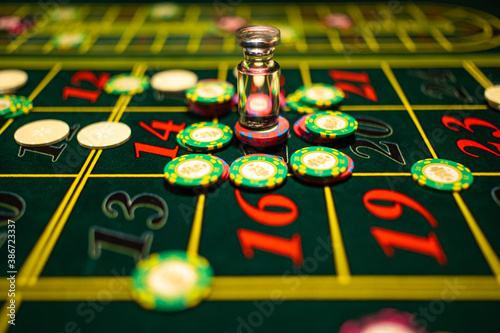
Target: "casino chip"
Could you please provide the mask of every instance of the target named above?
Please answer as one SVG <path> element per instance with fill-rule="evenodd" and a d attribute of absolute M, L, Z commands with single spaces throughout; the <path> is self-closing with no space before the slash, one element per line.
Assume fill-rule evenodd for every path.
<path fill-rule="evenodd" d="M 345 155 L 347 158 L 349 162 L 346 170 L 340 174 L 340 176 L 336 178 L 322 177 L 309 177 L 305 175 L 295 174 L 296 177 L 301 180 L 307 183 L 319 185 L 325 185 L 333 183 L 338 183 L 347 179 L 352 173 L 354 169 L 354 163 L 352 159 L 347 155 Z"/>
<path fill-rule="evenodd" d="M 353 164 L 346 154 L 334 149 L 326 147 L 311 147 L 313 146 L 300 149 L 293 153 L 290 159 L 290 163 L 293 173 L 299 178 L 311 179 L 328 182 L 334 179 L 339 179 L 349 168 L 353 168 Z M 343 176 L 344 178 L 348 176 L 348 174 Z"/>
<path fill-rule="evenodd" d="M 288 139 L 289 131 L 289 124 L 287 120 L 283 117 L 279 116 L 278 120 L 278 124 L 268 129 L 262 130 L 252 130 L 245 128 L 238 122 L 236 124 L 234 129 L 236 137 L 243 143 L 251 146 L 258 147 L 273 146 L 278 145 L 284 143 Z"/>
<path fill-rule="evenodd" d="M 233 96 L 235 92 L 235 88 L 231 83 L 219 80 L 213 79 L 199 81 L 195 86 L 187 90 L 186 95 L 187 99 L 192 102 L 199 103 L 215 104 L 222 103 L 230 101 Z"/>
<path fill-rule="evenodd" d="M 326 111 L 322 112 L 318 112 L 309 116 L 305 120 L 305 125 L 312 135 L 321 138 L 328 138 L 332 139 L 345 137 L 354 134 L 358 127 L 358 122 L 351 116 L 347 114 L 336 111 Z"/>
<path fill-rule="evenodd" d="M 198 76 L 194 73 L 190 71 L 177 69 L 178 70 L 168 70 L 157 73 L 151 78 L 151 85 L 153 89 L 163 92 L 169 92 L 173 93 L 182 92 L 194 86 L 198 81 Z"/>
<path fill-rule="evenodd" d="M 196 306 L 210 294 L 213 277 L 213 271 L 209 263 L 205 258 L 195 254 L 182 251 L 166 251 L 164 252 L 154 253 L 145 259 L 139 261 L 131 274 L 131 278 L 132 282 L 131 291 L 132 298 L 145 309 L 152 309 L 162 311 L 179 311 Z"/>
<path fill-rule="evenodd" d="M 490 87 L 485 90 L 485 98 L 489 106 L 497 110 L 500 110 L 500 85 L 497 85 Z"/>
<path fill-rule="evenodd" d="M 418 185 L 444 191 L 452 191 L 456 192 L 468 189 L 473 182 L 474 178 L 470 170 L 461 164 L 459 163 L 444 159 L 425 159 L 417 162 L 412 166 L 411 170 L 412 178 Z"/>
<path fill-rule="evenodd" d="M 112 77 L 108 80 L 104 87 L 105 91 L 110 94 L 137 94 L 142 92 L 149 87 L 149 81 L 148 77 L 129 74 L 121 74 Z"/>
<path fill-rule="evenodd" d="M 77 140 L 81 146 L 91 149 L 107 149 L 117 147 L 127 142 L 131 136 L 131 130 L 129 126 L 123 123 L 117 122 L 106 122 L 104 121 L 91 124 L 80 130 L 77 136 Z"/>
<path fill-rule="evenodd" d="M 296 92 L 291 94 L 286 97 L 286 102 L 289 107 L 293 110 L 298 112 L 302 114 L 307 113 L 309 114 L 321 111 L 321 109 L 316 107 L 313 107 L 307 104 L 300 102 L 301 96 L 302 95 Z"/>
<path fill-rule="evenodd" d="M 343 100 L 345 95 L 343 91 L 339 89 L 332 85 L 324 84 L 320 83 L 316 83 L 308 86 L 303 86 L 296 91 L 301 95 L 300 101 L 311 106 L 320 107 L 331 107 L 340 104 Z"/>
<path fill-rule="evenodd" d="M 33 107 L 33 103 L 27 98 L 23 96 L 9 95 L 0 96 L 0 119 L 4 119 L 15 118 L 27 114 L 31 111 Z"/>
<path fill-rule="evenodd" d="M 67 138 L 70 130 L 69 126 L 65 122 L 58 120 L 51 120 L 47 119 L 45 120 L 39 120 L 24 125 L 17 129 L 14 135 L 14 139 L 19 145 L 27 147 L 37 147 L 46 146 L 57 143 Z"/>
<path fill-rule="evenodd" d="M 28 80 L 28 76 L 26 72 L 21 70 L 13 69 L 8 69 L 6 70 L 0 70 L 0 94 L 8 94 L 13 93 L 17 90 L 22 87 L 26 84 Z"/>
<path fill-rule="evenodd" d="M 417 324 L 418 320 L 412 314 L 388 308 L 380 310 L 378 313 L 369 315 L 359 319 L 349 320 L 341 326 L 339 333 L 427 333 L 427 330 Z"/>
<path fill-rule="evenodd" d="M 281 159 L 272 155 L 260 154 L 249 154 L 235 160 L 231 165 L 229 178 L 236 186 L 240 187 L 256 189 L 271 189 L 283 184 L 286 179 L 288 171 L 288 168 L 285 162 Z"/>
<path fill-rule="evenodd" d="M 157 3 L 151 6 L 150 14 L 151 18 L 161 20 L 166 20 L 174 18 L 180 15 L 181 13 L 181 7 L 175 3 L 173 2 L 166 2 L 162 3 Z"/>
<path fill-rule="evenodd" d="M 67 49 L 79 47 L 85 40 L 87 35 L 83 33 L 61 33 L 63 34 L 56 35 L 53 39 L 53 44 L 56 48 L 61 49 Z"/>
<path fill-rule="evenodd" d="M 192 188 L 207 187 L 217 182 L 221 177 L 224 171 L 224 167 L 221 159 L 210 155 L 200 154 L 190 154 L 180 156 L 174 159 L 167 164 L 164 169 L 165 178 L 170 184 L 181 187 Z"/>
<path fill-rule="evenodd" d="M 187 127 L 180 132 L 177 137 L 188 150 L 207 152 L 222 148 L 231 143 L 233 135 L 233 132 L 230 127 L 220 123 L 204 122 L 193 124 Z"/>

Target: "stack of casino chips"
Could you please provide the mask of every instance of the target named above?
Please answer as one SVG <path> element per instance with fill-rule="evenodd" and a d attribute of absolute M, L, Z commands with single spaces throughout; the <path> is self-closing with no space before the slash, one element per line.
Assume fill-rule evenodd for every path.
<path fill-rule="evenodd" d="M 278 120 L 278 124 L 270 128 L 263 130 L 256 130 L 250 129 L 243 127 L 238 121 L 236 124 L 234 129 L 236 137 L 243 143 L 250 146 L 259 147 L 274 146 L 279 145 L 283 143 L 288 139 L 289 133 L 289 124 L 287 120 L 283 117 L 279 116 Z"/>
<path fill-rule="evenodd" d="M 314 113 L 323 110 L 332 110 L 338 107 L 344 98 L 344 92 L 340 89 L 328 84 L 318 83 L 301 87 L 293 93 L 287 96 L 286 100 L 287 104 L 291 109 L 301 113 Z"/>
<path fill-rule="evenodd" d="M 188 101 L 188 106 L 191 112 L 199 116 L 216 117 L 223 116 L 231 112 L 232 108 L 236 105 L 236 100 L 234 99 L 235 89 L 231 83 L 215 79 L 206 79 L 197 82 L 195 85 L 186 91 L 186 97 Z"/>
<path fill-rule="evenodd" d="M 333 142 L 338 139 L 347 137 L 354 134 L 358 127 L 358 122 L 350 115 L 337 111 L 319 111 L 319 112 L 302 116 L 294 125 L 294 133 L 301 139 L 309 143 L 319 145 Z"/>
<path fill-rule="evenodd" d="M 305 182 L 319 185 L 323 185 L 344 180 L 352 174 L 354 167 L 354 162 L 349 156 L 337 150 L 326 147 L 316 147 L 310 146 L 298 150 L 290 157 L 290 163 L 292 171 L 297 178 Z"/>

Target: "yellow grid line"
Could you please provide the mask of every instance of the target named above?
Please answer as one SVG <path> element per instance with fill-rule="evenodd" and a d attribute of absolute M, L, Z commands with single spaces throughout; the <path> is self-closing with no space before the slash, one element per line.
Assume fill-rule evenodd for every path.
<path fill-rule="evenodd" d="M 402 89 L 397 80 L 388 63 L 384 61 L 381 62 L 381 67 L 391 84 L 397 93 L 404 106 L 405 106 L 408 112 L 416 127 L 420 133 L 430 152 L 433 158 L 438 158 L 420 123 L 413 110 Z"/>
<path fill-rule="evenodd" d="M 199 246 L 201 235 L 203 221 L 203 217 L 205 201 L 205 194 L 200 194 L 198 197 L 191 232 L 189 239 L 187 250 L 188 253 L 197 254 L 199 249 Z"/>
<path fill-rule="evenodd" d="M 205 31 L 205 26 L 201 26 L 196 30 L 190 29 L 191 35 L 190 35 L 188 43 L 185 50 L 189 53 L 196 53 L 200 46 L 201 40 L 203 36 L 203 32 Z M 197 5 L 190 5 L 186 11 L 184 23 L 185 29 L 189 29 L 190 26 L 195 26 L 198 21 L 201 12 L 201 8 Z"/>
<path fill-rule="evenodd" d="M 493 86 L 493 84 L 472 61 L 463 61 L 463 66 L 472 77 L 486 89 L 492 86 Z"/>
<path fill-rule="evenodd" d="M 344 284 L 349 284 L 351 276 L 348 261 L 346 254 L 338 219 L 336 213 L 335 206 L 332 194 L 330 187 L 324 186 L 324 191 L 330 232 L 332 240 L 332 245 L 337 276 L 339 283 Z"/>
<path fill-rule="evenodd" d="M 468 225 L 489 266 L 495 276 L 498 283 L 500 284 L 500 261 L 478 224 L 465 203 L 459 193 L 455 192 L 454 191 L 453 196 L 462 213 L 465 218 Z"/>
<path fill-rule="evenodd" d="M 228 63 L 226 61 L 222 61 L 219 63 L 218 70 L 218 74 L 217 76 L 218 80 L 224 81 L 228 80 L 227 79 Z"/>
<path fill-rule="evenodd" d="M 150 49 L 153 54 L 157 54 L 157 53 L 161 52 L 167 39 L 169 35 L 169 26 L 167 23 L 163 22 L 159 24 L 157 33 L 153 42 Z"/>
<path fill-rule="evenodd" d="M 303 85 L 307 86 L 312 84 L 310 75 L 310 71 L 308 63 L 304 61 L 301 61 L 299 64 L 300 73 L 302 78 L 303 84 Z"/>
<path fill-rule="evenodd" d="M 8 119 L 5 123 L 0 129 L 0 136 L 10 125 L 15 120 L 12 118 L 10 119 Z"/>
<path fill-rule="evenodd" d="M 341 38 L 339 33 L 337 29 L 334 29 L 324 28 L 324 32 L 325 32 L 330 43 L 331 47 L 334 51 L 338 53 L 342 53 L 344 50 L 344 46 Z M 329 6 L 322 4 L 323 5 L 319 5 L 315 6 L 318 17 L 322 18 L 330 14 L 331 12 Z"/>
<path fill-rule="evenodd" d="M 370 29 L 366 27 L 366 22 L 362 12 L 358 6 L 353 4 L 350 4 L 345 7 L 348 13 L 354 20 L 357 26 L 360 30 L 364 40 L 369 49 L 373 52 L 377 52 L 380 50 L 380 46 Z"/>
<path fill-rule="evenodd" d="M 130 23 L 122 34 L 121 38 L 115 47 L 115 53 L 123 53 L 130 43 L 141 27 L 145 21 L 149 13 L 149 7 L 138 7 L 136 12 Z"/>
<path fill-rule="evenodd" d="M 58 61 L 52 68 L 49 72 L 39 84 L 32 92 L 29 96 L 28 99 L 32 102 L 38 95 L 50 82 L 59 72 L 62 68 L 62 64 Z"/>
<path fill-rule="evenodd" d="M 295 42 L 296 49 L 301 53 L 307 52 L 308 48 L 307 43 L 305 39 L 305 33 L 302 16 L 300 8 L 296 5 L 285 5 L 285 12 L 288 18 L 290 25 L 296 28 L 299 32 L 299 38 L 296 39 Z"/>
<path fill-rule="evenodd" d="M 214 278 L 212 292 L 207 301 L 240 301 L 262 299 L 269 299 L 273 290 L 281 290 L 287 300 L 430 300 L 442 297 L 443 290 L 447 290 L 455 285 L 459 287 L 460 293 L 456 295 L 458 300 L 500 300 L 500 289 L 494 278 L 490 276 L 371 276 L 352 276 L 349 284 L 343 284 L 333 276 L 309 276 L 294 288 L 284 281 L 281 276 L 218 276 Z M 53 278 L 41 278 L 36 286 L 20 289 L 23 294 L 25 300 L 36 301 L 75 301 L 95 298 L 96 294 L 117 285 L 124 286 L 123 288 L 113 288 L 113 301 L 132 301 L 128 285 L 131 285 L 129 277 L 92 277 L 86 278 L 64 277 Z"/>
<path fill-rule="evenodd" d="M 175 68 L 180 67 L 190 69 L 212 69 L 220 63 L 220 57 L 206 57 L 194 60 L 191 58 L 172 55 L 168 57 L 151 59 L 147 57 L 135 56 L 116 58 L 100 57 L 85 58 L 72 56 L 44 58 L 30 56 L 2 57 L 2 66 L 17 67 L 22 67 L 26 69 L 47 69 L 52 67 L 55 61 L 63 63 L 65 69 L 81 70 L 85 69 L 100 70 L 123 70 L 138 62 L 145 62 L 152 66 L 167 67 Z M 454 55 L 425 57 L 421 56 L 403 57 L 387 56 L 385 60 L 392 68 L 419 68 L 423 67 L 434 68 L 442 67 L 463 68 L 463 55 Z M 347 57 L 341 55 L 326 56 L 312 56 L 306 60 L 311 68 L 329 68 L 334 65 L 336 69 L 344 68 L 380 68 L 380 56 L 371 55 L 345 58 Z M 500 65 L 498 54 L 483 54 L 467 57 L 479 66 L 496 67 Z M 281 56 L 279 61 L 283 68 L 296 68 L 299 62 L 304 61 L 304 57 L 294 56 Z M 227 58 L 235 63 L 241 61 L 239 57 Z"/>
<path fill-rule="evenodd" d="M 89 50 L 99 38 L 103 31 L 107 31 L 119 15 L 120 11 L 121 11 L 121 7 L 117 5 L 114 5 L 109 7 L 105 14 L 103 16 L 99 24 L 96 23 L 89 36 L 82 44 L 79 49 L 79 53 L 82 54 L 88 52 Z"/>

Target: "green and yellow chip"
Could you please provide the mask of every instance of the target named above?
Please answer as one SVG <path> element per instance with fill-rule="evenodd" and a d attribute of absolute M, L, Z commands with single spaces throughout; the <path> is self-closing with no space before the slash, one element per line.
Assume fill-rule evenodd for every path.
<path fill-rule="evenodd" d="M 151 309 L 163 311 L 179 311 L 196 306 L 210 294 L 213 277 L 213 271 L 209 263 L 205 258 L 195 254 L 182 251 L 166 251 L 152 254 L 147 258 L 139 261 L 131 275 L 132 279 L 131 295 L 134 300 L 145 309 Z"/>
<path fill-rule="evenodd" d="M 110 94 L 137 94 L 142 92 L 149 87 L 149 78 L 144 76 L 140 76 L 131 74 L 122 74 L 111 77 L 105 85 L 104 88 L 105 91 Z"/>
<path fill-rule="evenodd" d="M 195 188 L 200 187 L 206 187 L 216 182 L 221 177 L 223 170 L 223 164 L 220 160 L 209 155 L 201 154 L 188 154 L 175 158 L 166 165 L 164 170 L 165 178 L 170 184 L 183 187 Z"/>
<path fill-rule="evenodd" d="M 297 90 L 301 95 L 300 101 L 304 103 L 308 104 L 312 106 L 323 107 L 331 107 L 340 104 L 343 100 L 345 95 L 343 91 L 339 89 L 332 85 L 319 83 L 301 87 Z"/>
<path fill-rule="evenodd" d="M 271 189 L 283 184 L 286 179 L 288 171 L 288 166 L 281 159 L 271 155 L 259 154 L 250 154 L 237 159 L 230 165 L 230 180 L 237 186 L 252 188 Z"/>
<path fill-rule="evenodd" d="M 191 125 L 187 127 L 178 134 L 178 137 L 185 147 L 197 150 L 204 152 L 222 148 L 230 144 L 233 136 L 233 132 L 230 127 L 220 123 L 204 122 L 199 122 Z"/>
<path fill-rule="evenodd" d="M 412 178 L 418 185 L 444 191 L 452 191 L 456 192 L 468 189 L 473 182 L 474 178 L 470 170 L 466 167 L 459 163 L 444 159 L 425 159 L 417 162 L 412 166 L 411 170 Z"/>
<path fill-rule="evenodd" d="M 321 112 L 317 112 L 308 117 L 305 121 L 306 128 L 309 130 L 312 135 L 321 138 L 328 138 L 332 139 L 345 137 L 354 134 L 358 127 L 358 123 L 355 118 L 347 114 L 336 111 L 323 111 Z"/>
<path fill-rule="evenodd" d="M 79 47 L 85 40 L 87 35 L 84 33 L 63 33 L 58 35 L 57 35 L 53 38 L 52 42 L 55 47 L 59 49 L 67 49 Z"/>
<path fill-rule="evenodd" d="M 310 146 L 298 150 L 292 154 L 290 161 L 293 172 L 298 175 L 307 177 L 325 179 L 337 178 L 347 170 L 350 164 L 349 158 L 343 153 L 337 150 L 331 148 L 318 146 Z"/>
<path fill-rule="evenodd" d="M 215 80 L 201 80 L 194 86 L 186 91 L 186 98 L 193 102 L 199 103 L 218 104 L 222 103 L 227 102 L 232 98 L 235 92 L 234 86 L 230 83 L 225 81 Z"/>

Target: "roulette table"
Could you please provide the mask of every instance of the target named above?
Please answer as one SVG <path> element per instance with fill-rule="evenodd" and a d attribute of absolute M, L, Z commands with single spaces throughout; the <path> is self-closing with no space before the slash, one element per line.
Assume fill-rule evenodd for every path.
<path fill-rule="evenodd" d="M 15 92 L 34 103 L 28 115 L 0 120 L 0 315 L 0 332 L 277 332 L 369 332 L 409 332 L 499 332 L 500 322 L 500 112 L 486 102 L 484 91 L 500 82 L 500 7 L 484 1 L 435 3 L 404 2 L 288 3 L 217 1 L 209 3 L 171 3 L 163 7 L 146 3 L 1 3 L 0 17 L 22 17 L 24 25 L 12 31 L 0 30 L 0 69 L 18 69 L 27 72 L 29 81 Z M 355 136 L 326 145 L 347 154 L 355 164 L 351 177 L 329 185 L 309 184 L 289 173 L 282 186 L 264 191 L 238 188 L 228 181 L 209 191 L 186 191 L 167 184 L 163 170 L 170 160 L 188 153 L 176 142 L 176 135 L 186 126 L 208 119 L 192 113 L 183 98 L 162 94 L 150 87 L 135 95 L 109 93 L 103 89 L 110 77 L 124 73 L 150 77 L 163 70 L 178 69 L 193 71 L 199 79 L 219 79 L 237 85 L 233 70 L 243 57 L 230 28 L 221 28 L 221 17 L 237 17 L 249 24 L 265 24 L 281 28 L 281 44 L 276 48 L 275 59 L 281 66 L 281 90 L 287 94 L 313 83 L 332 84 L 346 93 L 339 110 L 358 120 Z M 179 312 L 143 308 L 133 299 L 131 274 L 140 260 L 161 251 L 185 251 L 205 257 L 214 272 L 209 295 L 198 305 Z M 412 165 L 427 158 L 452 160 L 469 168 L 475 181 L 461 191 L 440 191 L 416 183 L 412 178 Z M 129 141 L 113 149 L 85 148 L 78 144 L 77 135 L 87 125 L 103 121 L 124 123 L 132 130 Z M 45 119 L 61 120 L 70 126 L 64 141 L 41 147 L 20 146 L 14 135 L 22 125 Z M 262 152 L 278 156 L 287 164 L 293 152 L 312 145 L 292 133 L 285 144 L 271 150 L 242 144 L 236 139 L 213 154 L 230 164 L 243 155 Z M 237 111 L 212 119 L 233 128 L 238 119 Z M 292 124 L 303 115 L 286 106 L 280 114 Z"/>

